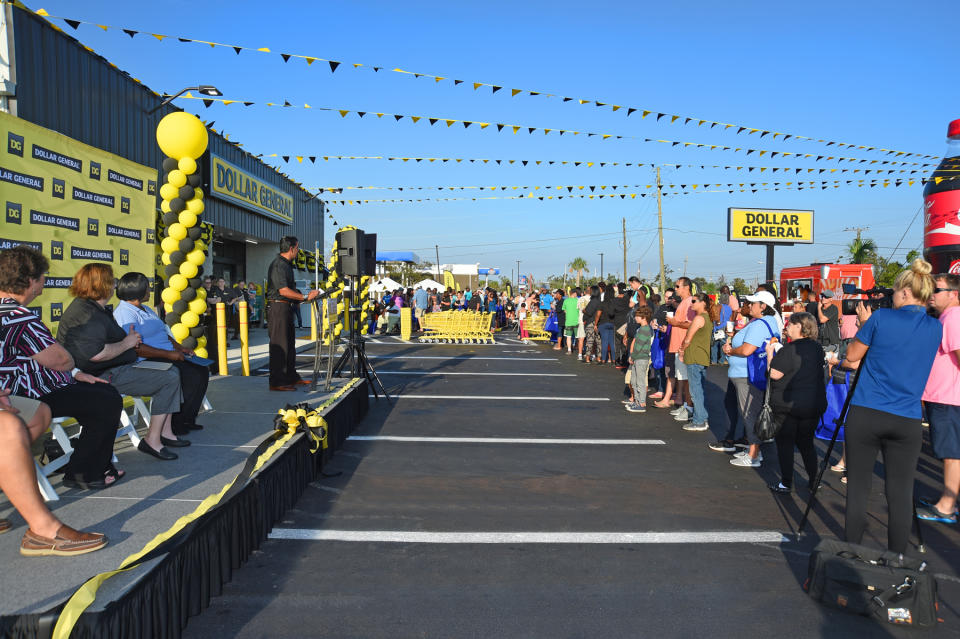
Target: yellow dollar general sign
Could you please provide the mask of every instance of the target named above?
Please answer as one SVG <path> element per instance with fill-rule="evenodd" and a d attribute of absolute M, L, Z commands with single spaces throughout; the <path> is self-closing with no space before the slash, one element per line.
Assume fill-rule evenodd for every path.
<path fill-rule="evenodd" d="M 257 177 L 246 172 L 215 154 L 210 153 L 211 179 L 211 194 L 239 205 L 261 215 L 289 224 L 293 222 L 293 198 Z"/>
<path fill-rule="evenodd" d="M 143 250 L 154 243 L 154 219 L 156 207 L 156 171 L 0 111 L 0 140 L 6 139 L 6 153 L 0 153 L 0 200 L 4 205 L 3 223 L 0 227 L 0 251 L 24 244 L 41 251 L 51 262 L 43 293 L 31 307 L 54 332 L 62 312 L 72 301 L 67 292 L 76 271 L 91 260 L 111 264 L 117 277 L 131 270 L 150 275 L 154 270 L 152 263 L 153 250 Z"/>
<path fill-rule="evenodd" d="M 737 241 L 759 243 L 773 243 L 788 244 L 801 243 L 810 244 L 814 243 L 814 212 L 810 210 L 748 209 L 743 208 L 728 208 L 728 241 Z"/>

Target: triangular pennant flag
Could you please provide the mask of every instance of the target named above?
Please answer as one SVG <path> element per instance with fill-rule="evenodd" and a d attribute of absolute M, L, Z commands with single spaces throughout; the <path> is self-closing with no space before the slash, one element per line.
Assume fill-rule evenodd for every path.
<path fill-rule="evenodd" d="M 632 108 L 628 108 L 627 112 L 627 116 L 631 115 L 631 114 L 637 110 L 638 109 Z"/>
<path fill-rule="evenodd" d="M 213 104 L 214 100 L 210 99 L 203 99 L 202 101 L 205 107 L 208 108 Z"/>
<path fill-rule="evenodd" d="M 292 107 L 293 105 L 286 100 L 285 99 L 283 106 L 286 107 Z"/>
<path fill-rule="evenodd" d="M 285 63 L 287 63 L 291 57 L 290 54 L 282 54 L 283 53 L 280 54 Z"/>
<path fill-rule="evenodd" d="M 451 120 L 449 119 L 444 121 L 446 122 L 448 127 L 450 127 L 452 124 L 456 122 L 456 120 Z"/>
<path fill-rule="evenodd" d="M 349 110 L 339 110 L 338 112 L 340 113 L 342 117 L 346 117 L 346 116 L 349 112 Z"/>
<path fill-rule="evenodd" d="M 395 121 L 399 121 L 405 116 L 401 115 L 398 115 L 394 114 L 393 116 L 395 119 Z"/>
<path fill-rule="evenodd" d="M 262 47 L 257 49 L 258 52 L 264 52 L 269 53 L 271 52 L 269 48 L 265 47 Z"/>
<path fill-rule="evenodd" d="M 522 92 L 522 90 L 518 89 L 511 89 L 511 97 L 515 97 L 517 94 Z"/>
<path fill-rule="evenodd" d="M 503 88 L 500 86 L 495 85 L 491 85 L 492 89 L 492 93 L 495 93 L 501 89 Z"/>
<path fill-rule="evenodd" d="M 428 122 L 429 121 L 431 126 L 435 124 L 438 120 L 437 118 L 428 118 Z"/>
<path fill-rule="evenodd" d="M 81 23 L 81 21 L 70 19 L 64 18 L 63 21 L 65 22 L 71 27 L 75 30 L 77 30 Z"/>
<path fill-rule="evenodd" d="M 131 38 L 132 38 L 139 33 L 138 32 L 134 30 L 128 29 L 123 29 L 124 34 L 125 33 Z"/>
<path fill-rule="evenodd" d="M 516 134 L 521 127 L 516 125 L 512 125 L 513 133 Z"/>
<path fill-rule="evenodd" d="M 159 41 L 162 42 L 162 40 L 168 36 L 160 34 L 150 34 L 154 37 Z"/>
<path fill-rule="evenodd" d="M 496 126 L 497 126 L 498 131 L 502 131 L 505 125 L 503 124 L 498 123 Z"/>
<path fill-rule="evenodd" d="M 410 116 L 410 117 L 413 122 L 413 123 L 417 123 L 421 118 L 422 120 L 422 116 Z"/>
<path fill-rule="evenodd" d="M 342 63 L 334 61 L 330 60 L 331 61 L 328 61 L 329 66 L 332 73 L 335 72 L 340 65 Z"/>
<path fill-rule="evenodd" d="M 366 112 L 357 112 L 357 113 L 360 118 L 364 117 L 365 114 L 366 116 Z"/>
<path fill-rule="evenodd" d="M 242 49 L 243 48 L 238 46 L 234 46 L 232 47 L 236 54 L 239 55 Z"/>
<path fill-rule="evenodd" d="M 455 86 L 461 84 L 459 83 L 463 83 L 463 80 L 456 80 L 455 78 L 454 82 Z"/>

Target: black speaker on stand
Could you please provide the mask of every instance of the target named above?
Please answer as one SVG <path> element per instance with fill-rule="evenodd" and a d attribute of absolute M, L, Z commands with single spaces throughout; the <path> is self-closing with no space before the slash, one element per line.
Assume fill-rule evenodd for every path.
<path fill-rule="evenodd" d="M 372 278 L 376 276 L 377 234 L 365 234 L 363 250 L 364 262 L 364 272 L 360 275 L 366 275 Z"/>
<path fill-rule="evenodd" d="M 365 233 L 360 229 L 342 230 L 337 235 L 338 253 L 341 274 L 346 276 L 357 277 L 363 274 L 364 260 Z"/>

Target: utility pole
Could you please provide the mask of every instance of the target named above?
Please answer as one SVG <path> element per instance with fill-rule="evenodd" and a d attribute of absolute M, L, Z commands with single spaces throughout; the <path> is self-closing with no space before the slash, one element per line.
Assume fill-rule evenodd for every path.
<path fill-rule="evenodd" d="M 849 227 L 844 229 L 844 232 L 856 232 L 856 239 L 858 243 L 861 238 L 861 233 L 864 231 L 869 230 L 870 227 Z"/>
<path fill-rule="evenodd" d="M 685 278 L 687 275 L 687 269 L 688 257 L 686 254 L 684 257 L 684 263 L 683 274 Z"/>
<path fill-rule="evenodd" d="M 516 264 L 517 262 L 517 290 L 521 289 L 520 288 L 520 265 L 521 261 L 517 259 Z"/>
<path fill-rule="evenodd" d="M 604 253 L 599 253 L 600 258 L 601 262 L 600 271 L 600 279 L 601 281 L 605 281 L 603 262 Z"/>
<path fill-rule="evenodd" d="M 623 281 L 626 282 L 628 278 L 627 271 L 627 244 L 626 231 L 625 216 L 622 220 L 623 251 Z"/>
<path fill-rule="evenodd" d="M 658 214 L 659 253 L 659 272 L 660 292 L 662 295 L 666 288 L 665 283 L 664 257 L 663 240 L 662 208 L 661 191 L 660 168 L 658 167 L 656 171 L 657 200 Z"/>
<path fill-rule="evenodd" d="M 435 245 L 437 264 L 437 271 L 438 281 L 439 281 L 441 276 L 440 271 L 439 253 L 438 249 L 438 245 Z"/>

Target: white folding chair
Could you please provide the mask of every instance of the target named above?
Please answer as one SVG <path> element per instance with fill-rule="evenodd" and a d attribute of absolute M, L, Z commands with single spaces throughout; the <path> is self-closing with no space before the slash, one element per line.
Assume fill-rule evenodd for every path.
<path fill-rule="evenodd" d="M 50 430 L 54 439 L 59 443 L 64 452 L 63 455 L 41 466 L 35 459 L 35 465 L 39 490 L 46 501 L 55 501 L 60 499 L 47 478 L 68 463 L 74 450 L 70 439 L 63 426 L 77 423 L 73 418 L 65 417 L 58 417 L 51 420 Z"/>

